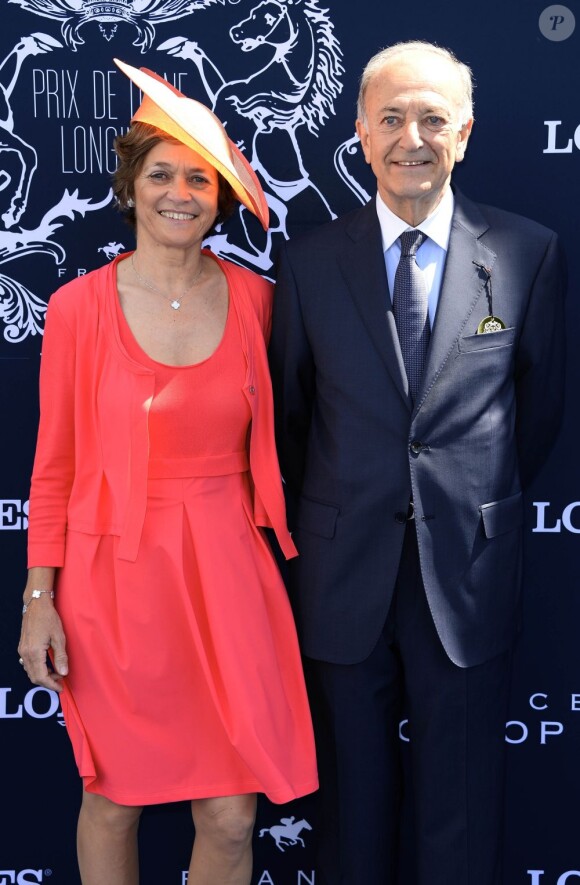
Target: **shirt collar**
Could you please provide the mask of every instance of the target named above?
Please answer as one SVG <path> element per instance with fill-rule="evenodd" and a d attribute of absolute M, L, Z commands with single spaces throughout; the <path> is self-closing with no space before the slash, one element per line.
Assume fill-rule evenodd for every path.
<path fill-rule="evenodd" d="M 418 229 L 424 233 L 442 249 L 447 252 L 454 207 L 454 199 L 452 189 L 448 187 L 441 201 L 432 213 L 418 225 Z M 381 230 L 383 249 L 383 253 L 388 250 L 405 230 L 410 229 L 409 225 L 390 210 L 377 192 L 376 199 L 376 207 Z"/>

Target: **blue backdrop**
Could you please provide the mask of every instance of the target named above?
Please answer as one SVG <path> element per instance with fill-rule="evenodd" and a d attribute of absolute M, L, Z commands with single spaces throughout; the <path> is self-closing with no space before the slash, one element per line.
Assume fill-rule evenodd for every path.
<path fill-rule="evenodd" d="M 126 127 L 140 96 L 112 63 L 114 57 L 161 72 L 187 94 L 213 106 L 261 175 L 271 208 L 273 226 L 267 238 L 243 210 L 210 243 L 216 252 L 271 277 L 276 246 L 282 239 L 359 205 L 373 193 L 373 184 L 354 138 L 355 101 L 361 69 L 373 52 L 394 41 L 419 38 L 449 46 L 473 68 L 476 80 L 474 133 L 455 181 L 470 197 L 527 215 L 559 231 L 570 262 L 568 306 L 569 352 L 567 416 L 558 445 L 527 499 L 524 631 L 517 647 L 510 720 L 507 724 L 506 885 L 573 885 L 580 880 L 577 798 L 580 791 L 578 744 L 580 729 L 579 579 L 580 489 L 577 450 L 580 428 L 576 403 L 580 322 L 576 258 L 580 193 L 580 111 L 576 93 L 580 80 L 580 3 L 570 0 L 568 6 L 490 0 L 475 12 L 459 2 L 401 4 L 305 0 L 0 0 L 0 415 L 0 549 L 3 572 L 0 621 L 0 771 L 4 820 L 0 836 L 0 883 L 77 885 L 74 832 L 81 790 L 56 695 L 30 685 L 18 664 L 16 650 L 26 558 L 27 501 L 38 414 L 37 380 L 46 302 L 59 285 L 98 266 L 133 245 L 132 234 L 115 212 L 111 199 L 112 139 Z M 261 801 L 256 832 L 254 885 L 316 885 L 313 857 L 318 822 L 315 797 L 281 807 Z M 192 831 L 186 803 L 147 809 L 141 829 L 143 885 L 184 885 Z M 271 830 L 288 817 L 306 821 L 299 844 L 277 843 Z"/>

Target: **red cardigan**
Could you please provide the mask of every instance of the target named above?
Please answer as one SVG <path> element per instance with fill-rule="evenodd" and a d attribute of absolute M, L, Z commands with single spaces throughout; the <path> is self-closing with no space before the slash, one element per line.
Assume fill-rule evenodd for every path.
<path fill-rule="evenodd" d="M 51 298 L 47 310 L 40 376 L 41 415 L 31 486 L 28 543 L 28 566 L 63 566 L 67 528 L 92 534 L 120 535 L 118 558 L 136 560 L 146 508 L 148 456 L 148 412 L 154 392 L 154 372 L 132 360 L 121 343 L 116 317 L 116 266 L 126 253 L 109 264 L 61 287 Z M 273 528 L 286 559 L 298 554 L 287 528 L 283 491 L 274 442 L 272 394 L 266 347 L 271 321 L 272 285 L 252 272 L 213 257 L 226 275 L 231 301 L 238 320 L 247 368 L 244 391 L 252 412 L 249 459 L 254 491 L 254 517 L 256 524 Z"/>

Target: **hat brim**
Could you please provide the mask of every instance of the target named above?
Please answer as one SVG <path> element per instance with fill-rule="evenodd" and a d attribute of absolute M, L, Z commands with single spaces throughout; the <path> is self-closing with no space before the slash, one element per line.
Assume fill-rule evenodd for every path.
<path fill-rule="evenodd" d="M 151 70 L 135 68 L 115 58 L 114 62 L 142 92 L 145 98 L 131 120 L 148 123 L 180 141 L 200 155 L 216 169 L 230 184 L 236 196 L 259 220 L 266 231 L 269 221 L 269 211 L 265 196 L 257 176 L 244 155 L 228 137 L 225 129 L 215 114 L 203 104 L 185 96 Z"/>

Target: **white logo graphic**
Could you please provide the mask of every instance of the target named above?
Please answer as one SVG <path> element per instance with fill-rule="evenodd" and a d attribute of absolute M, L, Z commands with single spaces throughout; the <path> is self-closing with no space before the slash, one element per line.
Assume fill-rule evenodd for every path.
<path fill-rule="evenodd" d="M 36 885 L 43 882 L 43 870 L 24 869 L 20 871 L 12 870 L 0 870 L 0 885 Z M 47 875 L 50 875 L 50 871 L 47 870 Z"/>
<path fill-rule="evenodd" d="M 573 152 L 574 146 L 580 150 L 580 125 L 577 126 L 572 135 L 567 141 L 565 135 L 563 140 L 559 140 L 557 130 L 562 124 L 562 120 L 551 120 L 549 121 L 544 121 L 544 125 L 548 127 L 548 142 L 547 146 L 542 152 L 546 154 L 568 154 Z"/>
<path fill-rule="evenodd" d="M 572 880 L 575 880 L 577 885 L 580 878 L 580 871 L 576 870 L 571 870 L 564 872 L 555 879 L 551 880 L 554 885 L 572 885 Z M 548 885 L 548 882 L 544 878 L 545 870 L 528 870 L 527 872 L 530 877 L 530 881 L 529 885 Z"/>
<path fill-rule="evenodd" d="M 169 21 L 179 19 L 196 10 L 218 3 L 223 4 L 225 0 L 10 0 L 28 11 L 62 22 L 61 33 L 68 47 L 74 51 L 85 42 L 80 34 L 81 27 L 88 23 L 98 22 L 100 30 L 106 40 L 110 41 L 116 34 L 118 23 L 124 22 L 133 25 L 137 31 L 137 37 L 134 42 L 144 52 L 151 47 L 155 34 L 155 25 L 161 21 Z"/>
<path fill-rule="evenodd" d="M 270 58 L 265 64 L 245 79 L 227 81 L 199 44 L 184 37 L 171 37 L 157 48 L 196 66 L 212 107 L 240 149 L 244 151 L 253 167 L 264 183 L 272 218 L 270 230 L 265 238 L 261 231 L 252 239 L 247 223 L 248 211 L 242 208 L 240 216 L 250 251 L 229 241 L 227 235 L 219 233 L 211 239 L 212 249 L 219 254 L 266 271 L 271 267 L 271 242 L 274 235 L 287 236 L 287 217 L 294 199 L 306 192 L 321 206 L 329 219 L 335 217 L 325 196 L 312 180 L 304 167 L 296 131 L 302 126 L 315 136 L 329 115 L 334 113 L 334 101 L 342 90 L 342 53 L 326 11 L 319 8 L 317 0 L 305 0 L 298 4 L 280 0 L 265 0 L 252 9 L 247 17 L 230 28 L 228 37 L 246 54 L 258 49 L 262 59 L 265 47 L 270 50 Z M 263 157 L 266 146 L 269 150 L 268 158 Z M 280 168 L 273 166 L 280 159 Z"/>
<path fill-rule="evenodd" d="M 508 745 L 520 745 L 530 742 L 538 743 L 541 747 L 553 745 L 552 739 L 571 734 L 566 730 L 567 724 L 564 718 L 566 712 L 573 714 L 580 713 L 580 693 L 574 692 L 569 695 L 569 701 L 564 712 L 559 708 L 553 712 L 559 716 L 559 720 L 547 719 L 547 710 L 555 708 L 556 704 L 547 692 L 543 691 L 531 693 L 527 699 L 527 704 L 532 711 L 541 716 L 533 715 L 531 720 L 513 719 L 506 722 L 504 740 Z M 412 726 L 407 719 L 402 719 L 399 725 L 399 739 L 406 743 L 410 743 L 412 739 Z"/>
<path fill-rule="evenodd" d="M 325 193 L 327 186 L 313 181 L 303 139 L 316 138 L 330 116 L 335 114 L 335 103 L 342 90 L 342 52 L 327 10 L 320 7 L 320 0 L 246 0 L 246 10 L 218 41 L 212 25 L 212 42 L 229 56 L 223 68 L 231 67 L 231 53 L 247 59 L 243 77 L 224 76 L 219 62 L 187 36 L 175 36 L 164 40 L 156 49 L 185 62 L 199 84 L 201 100 L 209 103 L 228 129 L 229 136 L 243 150 L 263 184 L 270 210 L 271 225 L 267 233 L 243 206 L 228 223 L 227 232 L 221 227 L 207 240 L 215 254 L 267 276 L 272 267 L 273 242 L 288 238 L 291 223 L 309 217 L 332 219 L 336 216 Z M 47 34 L 37 33 L 23 38 L 0 65 L 5 111 L 6 150 L 17 150 L 23 171 L 19 182 L 15 180 L 13 159 L 3 163 L 0 148 L 0 265 L 34 253 L 49 254 L 64 275 L 66 251 L 53 237 L 65 217 L 71 219 L 110 205 L 111 190 L 104 199 L 80 199 L 78 190 L 67 188 L 57 205 L 48 210 L 35 229 L 17 228 L 25 214 L 31 180 L 37 165 L 37 151 L 15 134 L 9 99 L 23 62 L 30 55 L 62 50 L 64 44 Z M 33 117 L 61 118 L 62 174 L 79 174 L 114 171 L 113 139 L 120 131 L 121 108 L 117 107 L 117 71 L 92 70 L 92 81 L 83 66 L 76 70 L 33 69 Z M 198 10 L 213 6 L 218 14 L 224 0 L 38 0 L 10 0 L 30 12 L 62 22 L 62 36 L 67 47 L 76 51 L 84 42 L 79 31 L 86 24 L 97 21 L 107 39 L 112 39 L 119 21 L 132 24 L 139 33 L 134 43 L 144 52 L 152 46 L 157 24 L 182 18 Z M 16 280 L 0 274 L 0 320 L 5 324 L 4 339 L 12 344 L 42 333 L 47 302 Z M 350 135 L 333 153 L 337 184 L 345 184 L 360 204 L 370 197 L 346 166 L 350 157 L 354 165 L 362 161 L 358 138 Z M 93 247 L 109 261 L 125 249 L 124 244 L 114 240 Z M 81 114 L 90 113 L 91 101 L 96 126 L 87 124 Z M 76 94 L 80 78 L 85 78 L 83 102 Z M 182 89 L 181 78 L 188 73 L 177 72 L 175 86 Z M 10 199 L 3 206 L 2 195 Z"/>
<path fill-rule="evenodd" d="M 316 885 L 316 872 L 313 870 L 308 871 L 300 870 L 296 870 L 296 878 L 294 879 L 295 885 Z M 260 873 L 256 872 L 253 881 L 257 885 L 276 885 L 279 879 L 274 880 L 268 870 L 264 870 Z M 186 885 L 189 880 L 189 875 L 187 871 L 182 871 L 181 880 L 181 885 Z"/>
<path fill-rule="evenodd" d="M 538 742 L 542 746 L 552 745 L 552 739 L 571 734 L 565 730 L 568 723 L 562 721 L 564 714 L 560 706 L 556 714 L 560 716 L 559 720 L 549 720 L 543 717 L 550 714 L 544 712 L 555 706 L 549 694 L 544 691 L 531 693 L 528 699 L 528 705 L 534 711 L 541 714 L 541 719 L 534 716 L 531 722 L 525 722 L 521 720 L 511 720 L 506 723 L 506 732 L 505 739 L 508 744 L 519 745 L 529 742 Z M 573 692 L 569 696 L 569 702 L 566 706 L 566 711 L 573 714 L 580 712 L 580 693 Z"/>
<path fill-rule="evenodd" d="M 311 830 L 312 828 L 308 822 L 304 818 L 296 821 L 294 816 L 287 818 L 280 818 L 280 825 L 275 825 L 269 828 L 264 828 L 260 830 L 259 835 L 261 837 L 268 833 L 271 835 L 280 851 L 284 852 L 286 847 L 300 845 L 305 848 L 305 843 L 299 834 L 302 830 Z"/>
<path fill-rule="evenodd" d="M 31 178 L 37 165 L 37 155 L 35 149 L 14 133 L 14 121 L 10 99 L 24 61 L 29 57 L 50 51 L 62 45 L 47 34 L 35 33 L 21 39 L 9 53 L 0 65 L 0 154 L 16 154 L 20 167 L 20 177 L 15 181 L 5 169 L 0 169 L 0 191 L 8 190 L 9 204 L 1 216 L 2 221 L 7 228 L 12 227 L 20 218 L 26 207 Z"/>
<path fill-rule="evenodd" d="M 0 531 L 20 531 L 28 529 L 28 522 L 29 504 L 28 500 L 14 499 L 0 499 Z"/>
<path fill-rule="evenodd" d="M 14 120 L 10 103 L 10 98 L 24 61 L 30 56 L 46 53 L 63 46 L 57 40 L 44 33 L 33 33 L 19 41 L 0 64 L 0 199 L 4 196 L 5 203 L 0 204 L 0 218 L 5 229 L 0 229 L 0 265 L 36 253 L 49 254 L 58 265 L 65 259 L 65 253 L 61 246 L 51 240 L 52 234 L 63 225 L 56 220 L 63 217 L 74 218 L 75 213 L 84 214 L 101 208 L 110 203 L 111 191 L 104 201 L 96 204 L 78 198 L 78 190 L 71 193 L 66 190 L 57 205 L 47 211 L 36 228 L 13 230 L 26 210 L 32 177 L 37 165 L 37 151 L 14 132 Z M 29 335 L 42 334 L 46 303 L 17 280 L 0 273 L 0 319 L 5 324 L 4 339 L 11 343 L 18 343 Z M 15 157 L 20 172 L 14 176 Z"/>
<path fill-rule="evenodd" d="M 524 722 L 517 720 L 510 720 L 506 724 L 505 742 L 512 745 L 521 744 L 527 741 L 530 733 L 528 727 Z M 549 738 L 561 735 L 564 731 L 564 726 L 562 722 L 552 721 L 541 721 L 539 724 L 539 741 L 541 745 L 545 746 Z"/>
<path fill-rule="evenodd" d="M 576 510 L 580 510 L 580 501 L 576 501 L 567 505 L 563 510 L 560 517 L 549 516 L 547 512 L 551 505 L 550 502 L 533 502 L 537 512 L 536 526 L 531 530 L 535 533 L 560 533 L 564 530 L 574 534 L 580 534 L 580 513 L 575 516 L 576 522 L 573 522 L 573 515 Z"/>
<path fill-rule="evenodd" d="M 117 242 L 109 242 L 106 246 L 100 247 L 96 251 L 104 253 L 105 257 L 110 260 L 118 256 L 121 252 L 125 250 L 124 244 Z"/>
<path fill-rule="evenodd" d="M 22 703 L 14 703 L 10 697 L 12 689 L 4 686 L 0 691 L 0 719 L 22 719 L 26 716 L 35 719 L 47 719 L 56 715 L 59 724 L 64 725 L 63 713 L 60 709 L 60 702 L 58 693 L 43 687 L 33 687 L 24 696 Z"/>

